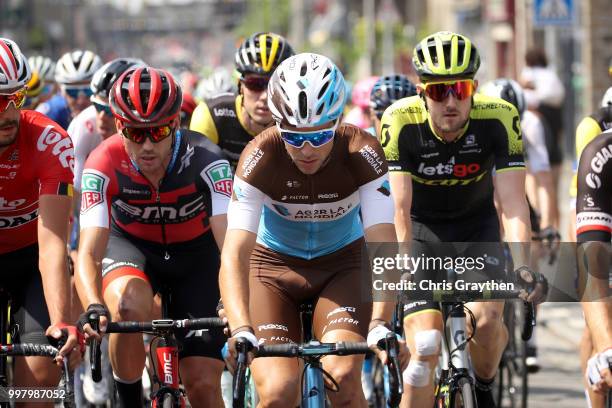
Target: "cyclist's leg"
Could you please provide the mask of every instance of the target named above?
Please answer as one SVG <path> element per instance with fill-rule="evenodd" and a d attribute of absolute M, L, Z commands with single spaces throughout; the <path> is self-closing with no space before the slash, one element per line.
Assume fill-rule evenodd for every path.
<path fill-rule="evenodd" d="M 262 344 L 280 344 L 301 341 L 301 326 L 298 310 L 298 302 L 289 295 L 286 287 L 301 288 L 305 291 L 307 286 L 305 282 L 296 281 L 297 275 L 283 262 L 279 261 L 266 249 L 256 245 L 251 258 L 250 281 L 250 314 L 255 334 Z M 278 407 L 283 408 L 297 406 L 300 392 L 301 365 L 298 359 L 278 357 L 254 358 L 251 367 L 257 392 L 260 400 L 259 407 Z"/>
<path fill-rule="evenodd" d="M 38 268 L 38 246 L 33 246 L 19 252 L 28 256 L 21 255 L 19 259 L 19 267 L 6 269 L 16 273 L 13 278 L 6 276 L 4 277 L 13 283 L 11 292 L 12 300 L 11 312 L 15 323 L 19 330 L 18 335 L 12 340 L 16 343 L 23 343 L 27 342 L 49 344 L 44 332 L 50 324 L 48 312 L 44 296 L 41 277 Z M 48 357 L 20 357 L 14 359 L 14 385 L 30 387 L 57 387 L 61 371 L 59 367 Z M 53 407 L 52 403 L 41 404 L 37 403 L 26 403 L 20 407 Z M 4 266 L 11 265 L 1 259 L 0 263 Z"/>
<path fill-rule="evenodd" d="M 408 408 L 428 407 L 433 405 L 435 383 L 433 379 L 436 366 L 439 358 L 441 335 L 443 330 L 442 315 L 436 302 L 417 301 L 405 304 L 404 309 L 404 331 L 406 343 L 411 353 L 411 358 L 408 366 L 403 374 L 404 390 L 401 407 Z"/>
<path fill-rule="evenodd" d="M 143 321 L 150 320 L 153 301 L 153 292 L 149 278 L 145 273 L 145 258 L 141 251 L 127 240 L 111 233 L 106 255 L 102 262 L 103 268 L 103 292 L 104 300 L 110 312 L 112 321 Z M 122 406 L 135 406 L 142 403 L 142 391 L 141 378 L 145 362 L 145 356 L 143 339 L 141 334 L 110 334 L 109 339 L 109 357 L 112 367 L 119 398 Z"/>
<path fill-rule="evenodd" d="M 364 342 L 372 310 L 371 302 L 364 302 L 358 294 L 362 293 L 361 286 L 364 282 L 360 279 L 361 255 L 361 240 L 333 254 L 333 259 L 319 267 L 323 270 L 331 271 L 334 275 L 325 285 L 321 291 L 313 313 L 313 326 L 315 337 L 324 342 L 335 342 L 339 341 Z M 327 393 L 334 407 L 367 407 L 367 403 L 361 389 L 361 369 L 364 359 L 364 355 L 354 355 L 350 356 L 327 356 L 321 359 L 324 370 L 330 374 L 339 385 L 339 392 Z"/>
<path fill-rule="evenodd" d="M 218 283 L 219 255 L 216 246 L 211 243 L 185 253 L 173 253 L 170 268 L 160 268 L 160 281 L 169 286 L 171 291 L 171 298 L 168 306 L 170 318 L 177 319 L 207 317 L 215 317 L 217 304 L 220 297 Z M 196 330 L 175 333 L 179 344 L 180 373 L 190 404 L 194 407 L 221 407 L 223 403 L 221 396 L 221 376 L 224 366 L 221 351 L 226 339 L 221 328 L 208 330 Z"/>

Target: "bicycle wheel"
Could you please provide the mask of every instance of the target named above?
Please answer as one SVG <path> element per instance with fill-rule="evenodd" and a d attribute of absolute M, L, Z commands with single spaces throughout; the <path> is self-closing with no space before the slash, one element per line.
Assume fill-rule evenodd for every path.
<path fill-rule="evenodd" d="M 165 393 L 162 400 L 162 407 L 165 408 L 173 408 L 174 406 L 174 399 L 172 394 L 170 393 Z"/>
<path fill-rule="evenodd" d="M 454 408 L 477 408 L 476 401 L 475 392 L 473 387 L 468 378 L 463 377 L 459 379 L 457 386 L 458 389 L 455 397 L 455 401 Z"/>

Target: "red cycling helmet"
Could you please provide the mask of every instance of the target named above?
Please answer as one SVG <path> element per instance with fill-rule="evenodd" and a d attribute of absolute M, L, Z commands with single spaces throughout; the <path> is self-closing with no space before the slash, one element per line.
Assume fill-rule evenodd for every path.
<path fill-rule="evenodd" d="M 183 98 L 180 86 L 168 71 L 149 67 L 139 67 L 127 71 L 120 76 L 113 86 L 109 96 L 109 101 L 113 115 L 126 126 L 135 127 L 155 126 L 169 123 L 179 115 Z"/>

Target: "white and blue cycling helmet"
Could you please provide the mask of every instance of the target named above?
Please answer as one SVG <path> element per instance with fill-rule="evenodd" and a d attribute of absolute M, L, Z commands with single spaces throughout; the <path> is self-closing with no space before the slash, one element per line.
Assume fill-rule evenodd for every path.
<path fill-rule="evenodd" d="M 315 127 L 337 120 L 343 112 L 347 98 L 346 84 L 343 75 L 336 65 L 327 57 L 311 53 L 301 53 L 284 60 L 274 72 L 268 85 L 268 106 L 276 122 L 296 127 Z"/>

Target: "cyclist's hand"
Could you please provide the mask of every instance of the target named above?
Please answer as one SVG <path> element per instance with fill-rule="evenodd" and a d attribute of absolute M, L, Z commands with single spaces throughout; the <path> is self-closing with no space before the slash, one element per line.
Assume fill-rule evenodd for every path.
<path fill-rule="evenodd" d="M 227 337 L 231 336 L 228 323 L 229 323 L 225 313 L 224 307 L 221 299 L 220 298 L 217 306 L 216 311 L 218 315 L 223 321 L 226 326 L 224 327 L 223 332 Z"/>
<path fill-rule="evenodd" d="M 388 333 L 391 333 L 391 330 L 384 325 L 382 321 L 372 321 L 370 324 L 370 328 L 366 339 L 368 346 L 376 355 L 380 359 L 381 363 L 385 365 L 387 364 L 388 356 L 387 352 L 380 347 L 379 344 L 384 344 L 385 338 Z"/>
<path fill-rule="evenodd" d="M 59 353 L 55 358 L 55 363 L 60 366 L 62 366 L 64 359 L 68 358 L 71 370 L 72 369 L 79 365 L 82 359 L 85 348 L 85 342 L 83 337 L 74 325 L 68 325 L 64 323 L 59 323 L 48 327 L 45 334 L 50 337 L 58 341 Z"/>
<path fill-rule="evenodd" d="M 519 297 L 523 300 L 529 302 L 540 303 L 545 300 L 548 292 L 548 282 L 545 276 L 539 273 L 532 271 L 528 266 L 522 266 L 514 271 L 516 280 L 522 289 Z"/>
<path fill-rule="evenodd" d="M 106 306 L 101 304 L 90 304 L 85 312 L 81 314 L 77 322 L 77 326 L 80 332 L 83 333 L 86 340 L 92 337 L 101 342 L 101 334 L 105 333 L 107 326 L 110 321 L 110 313 Z M 94 330 L 91 324 L 94 322 L 98 322 L 98 330 Z"/>
<path fill-rule="evenodd" d="M 227 353 L 224 354 L 224 359 L 226 363 L 228 370 L 233 374 L 236 368 L 237 364 L 238 353 L 236 347 L 236 339 L 241 337 L 247 340 L 251 344 L 253 349 L 258 349 L 258 341 L 255 335 L 253 334 L 252 329 L 244 327 L 234 331 L 235 332 L 232 337 L 228 339 L 227 346 Z M 248 355 L 247 365 L 250 365 L 254 357 L 254 353 L 251 350 Z"/>
<path fill-rule="evenodd" d="M 587 379 L 593 391 L 599 393 L 604 394 L 611 390 L 612 390 L 612 348 L 610 348 L 605 351 L 596 355 L 588 360 L 587 369 Z"/>

